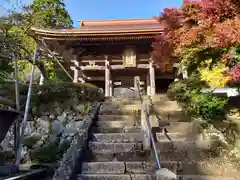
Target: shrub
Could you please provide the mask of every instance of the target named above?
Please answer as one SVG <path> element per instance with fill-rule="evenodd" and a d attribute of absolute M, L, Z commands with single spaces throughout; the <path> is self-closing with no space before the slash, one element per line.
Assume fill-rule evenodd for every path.
<path fill-rule="evenodd" d="M 195 73 L 194 73 L 186 80 L 180 80 L 175 82 L 170 85 L 167 93 L 168 97 L 173 100 L 177 100 L 177 101 L 186 103 L 190 101 L 191 101 L 192 95 L 198 92 L 200 93 L 200 91 L 205 84 L 204 83 L 204 82 L 199 79 L 199 74 Z"/>
<path fill-rule="evenodd" d="M 206 94 L 198 94 L 192 97 L 192 99 L 190 111 L 193 115 L 196 115 L 201 117 L 205 120 L 211 121 L 218 120 L 223 120 L 225 116 L 226 112 L 226 107 L 228 100 L 228 98 L 222 97 L 217 97 L 210 93 Z"/>
<path fill-rule="evenodd" d="M 203 80 L 201 82 L 199 74 L 194 74 L 186 80 L 180 80 L 171 84 L 170 86 L 167 94 L 170 99 L 175 100 L 182 104 L 185 111 L 189 113 L 190 115 L 202 117 L 204 119 L 209 121 L 214 120 L 212 121 L 217 120 L 224 119 L 226 111 L 225 108 L 227 104 L 228 100 L 228 98 L 214 96 L 214 95 L 210 93 L 208 94 L 203 94 L 199 91 L 203 88 L 207 86 L 206 85 Z"/>
<path fill-rule="evenodd" d="M 211 68 L 208 67 L 200 68 L 199 69 L 201 80 L 205 81 L 209 87 L 214 88 L 224 87 L 230 79 L 230 75 L 229 77 L 226 73 L 227 71 L 227 67 L 223 64 L 219 64 L 221 63 L 218 64 Z"/>
<path fill-rule="evenodd" d="M 188 92 L 189 90 L 187 86 L 187 83 L 182 81 L 178 81 L 173 83 L 169 86 L 168 92 L 167 90 L 167 95 L 169 99 L 174 100 L 181 102 L 186 102 L 190 100 L 191 98 L 190 94 Z"/>

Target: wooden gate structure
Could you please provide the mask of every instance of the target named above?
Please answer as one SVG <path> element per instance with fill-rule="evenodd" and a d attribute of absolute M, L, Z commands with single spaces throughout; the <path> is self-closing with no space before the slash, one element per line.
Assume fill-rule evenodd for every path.
<path fill-rule="evenodd" d="M 104 89 L 105 93 L 105 96 L 112 96 L 114 87 L 115 88 L 117 83 L 124 86 L 128 85 L 132 85 L 132 81 L 129 79 L 139 75 L 141 81 L 143 81 L 146 91 L 148 95 L 154 95 L 156 90 L 155 79 L 174 79 L 173 65 L 170 65 L 169 71 L 165 72 L 161 71 L 158 65 L 155 64 L 156 59 L 152 56 L 152 43 L 155 39 L 156 35 L 161 34 L 164 28 L 156 19 L 126 19 L 124 20 L 86 20 L 80 21 L 80 28 L 68 29 L 50 29 L 32 28 L 33 33 L 38 37 L 40 46 L 43 54 L 47 47 L 54 55 L 58 56 L 61 62 L 66 69 L 71 69 L 74 77 L 74 82 L 87 82 L 95 84 Z M 130 80 L 129 81 L 123 80 L 123 77 Z"/>

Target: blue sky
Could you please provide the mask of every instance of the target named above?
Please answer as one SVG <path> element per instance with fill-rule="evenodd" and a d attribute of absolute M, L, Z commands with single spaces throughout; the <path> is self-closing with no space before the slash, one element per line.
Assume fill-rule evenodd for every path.
<path fill-rule="evenodd" d="M 79 26 L 78 21 L 81 20 L 114 19 L 138 18 L 150 18 L 157 15 L 166 7 L 180 7 L 182 3 L 182 0 L 65 0 L 65 3 L 70 14 L 74 22 L 74 26 Z"/>
<path fill-rule="evenodd" d="M 65 0 L 66 7 L 74 22 L 74 27 L 79 27 L 78 21 L 81 20 L 115 19 L 138 18 L 150 18 L 159 14 L 164 8 L 169 7 L 180 7 L 183 0 Z M 11 3 L 14 3 L 18 0 L 0 0 L 1 1 L 11 1 Z M 31 2 L 31 0 L 22 0 L 22 2 L 27 3 Z M 9 2 L 5 2 L 5 8 Z"/>

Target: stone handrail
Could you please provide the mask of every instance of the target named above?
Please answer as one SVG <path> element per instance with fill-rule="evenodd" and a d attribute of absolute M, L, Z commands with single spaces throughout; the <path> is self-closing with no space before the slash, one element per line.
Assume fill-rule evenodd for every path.
<path fill-rule="evenodd" d="M 53 180 L 68 180 L 72 179 L 72 178 L 76 172 L 79 161 L 81 158 L 86 147 L 87 142 L 88 138 L 89 129 L 91 126 L 93 121 L 96 117 L 98 113 L 100 107 L 100 103 L 99 103 L 92 107 L 92 113 L 91 115 L 87 115 L 83 120 L 82 126 L 72 141 L 70 146 L 64 155 L 57 170 L 56 169 L 55 173 L 53 177 Z"/>

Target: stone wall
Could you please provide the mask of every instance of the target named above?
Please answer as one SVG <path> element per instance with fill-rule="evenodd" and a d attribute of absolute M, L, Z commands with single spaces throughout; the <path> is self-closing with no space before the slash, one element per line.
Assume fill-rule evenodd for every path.
<path fill-rule="evenodd" d="M 25 133 L 23 144 L 22 159 L 22 163 L 56 163 L 60 161 L 63 155 L 69 147 L 72 141 L 81 128 L 84 123 L 84 118 L 91 113 L 92 105 L 95 102 L 100 101 L 103 97 L 97 88 L 81 84 L 66 83 L 62 84 L 41 86 L 34 89 L 32 96 L 31 105 L 32 110 L 29 119 Z M 7 154 L 7 160 L 14 160 L 13 153 L 13 135 L 11 129 L 1 144 L 3 154 Z M 23 91 L 24 95 L 27 92 Z"/>
<path fill-rule="evenodd" d="M 87 144 L 89 129 L 91 126 L 93 121 L 96 117 L 98 113 L 100 105 L 99 103 L 93 106 L 91 115 L 88 115 L 84 117 L 81 127 L 80 126 L 79 131 L 76 135 L 72 141 L 70 146 L 64 155 L 61 161 L 58 169 L 57 169 L 53 178 L 53 180 L 71 180 L 74 175 L 78 165 L 79 165 L 81 157 L 82 156 Z"/>

